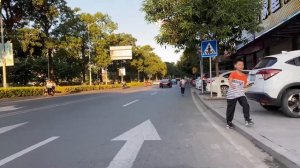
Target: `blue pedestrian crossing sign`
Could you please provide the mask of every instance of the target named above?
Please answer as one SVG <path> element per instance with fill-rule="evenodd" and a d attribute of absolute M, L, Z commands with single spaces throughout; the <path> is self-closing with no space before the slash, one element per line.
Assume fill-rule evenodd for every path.
<path fill-rule="evenodd" d="M 213 40 L 209 41 L 202 41 L 201 46 L 201 56 L 204 58 L 214 57 L 218 56 L 218 47 L 217 42 L 216 40 Z"/>

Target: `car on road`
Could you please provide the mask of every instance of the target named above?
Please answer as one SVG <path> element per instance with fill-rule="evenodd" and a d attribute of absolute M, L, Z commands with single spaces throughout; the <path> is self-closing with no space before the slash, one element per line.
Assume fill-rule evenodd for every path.
<path fill-rule="evenodd" d="M 268 110 L 276 110 L 282 108 L 282 110 L 287 116 L 296 118 L 300 118 L 300 50 L 296 51 L 288 52 L 283 52 L 279 54 L 266 57 L 259 62 L 249 74 L 250 80 L 250 84 L 252 85 L 246 93 L 247 97 L 260 103 L 262 107 Z"/>
<path fill-rule="evenodd" d="M 208 92 L 209 90 L 210 92 L 211 86 L 212 84 L 212 92 L 216 93 L 217 91 L 218 82 L 217 84 L 218 79 L 220 82 L 220 87 L 222 96 L 225 97 L 227 94 L 229 87 L 229 83 L 228 79 L 232 71 L 229 71 L 225 72 L 219 75 L 219 77 L 216 77 L 212 78 L 211 82 L 208 81 L 206 88 Z M 248 70 L 243 70 L 243 74 L 244 72 L 247 76 L 250 71 Z"/>
<path fill-rule="evenodd" d="M 172 88 L 172 84 L 171 80 L 167 79 L 164 79 L 160 81 L 159 87 L 162 88 L 166 87 L 171 88 Z"/>

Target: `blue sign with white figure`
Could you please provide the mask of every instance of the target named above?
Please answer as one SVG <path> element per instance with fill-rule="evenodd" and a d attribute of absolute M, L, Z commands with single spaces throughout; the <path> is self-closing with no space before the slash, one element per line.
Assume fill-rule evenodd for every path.
<path fill-rule="evenodd" d="M 213 40 L 209 41 L 202 41 L 201 46 L 201 54 L 203 58 L 215 57 L 218 56 L 218 47 L 217 42 L 216 40 Z"/>

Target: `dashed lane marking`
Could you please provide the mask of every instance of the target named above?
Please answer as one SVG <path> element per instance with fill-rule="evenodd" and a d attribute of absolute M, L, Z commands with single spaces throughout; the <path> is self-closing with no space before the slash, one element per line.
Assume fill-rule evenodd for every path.
<path fill-rule="evenodd" d="M 58 136 L 54 136 L 56 137 L 52 137 L 36 144 L 25 149 L 12 155 L 5 158 L 1 160 L 0 161 L 0 166 L 2 166 L 22 156 L 34 150 L 51 142 L 59 138 Z"/>
<path fill-rule="evenodd" d="M 135 100 L 124 105 L 122 106 L 125 107 L 126 107 L 133 104 L 138 102 L 140 100 L 138 99 Z"/>

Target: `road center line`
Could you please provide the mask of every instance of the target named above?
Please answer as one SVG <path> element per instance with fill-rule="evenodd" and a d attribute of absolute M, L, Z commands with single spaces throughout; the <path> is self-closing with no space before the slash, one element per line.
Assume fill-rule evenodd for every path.
<path fill-rule="evenodd" d="M 48 139 L 38 143 L 19 152 L 12 155 L 1 160 L 0 161 L 0 166 L 2 166 L 9 162 L 10 162 L 34 150 L 51 142 L 59 138 L 60 137 L 52 137 Z"/>
<path fill-rule="evenodd" d="M 125 107 L 126 107 L 139 101 L 139 99 L 137 99 L 124 105 L 122 106 Z"/>

